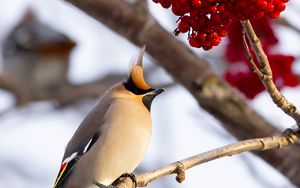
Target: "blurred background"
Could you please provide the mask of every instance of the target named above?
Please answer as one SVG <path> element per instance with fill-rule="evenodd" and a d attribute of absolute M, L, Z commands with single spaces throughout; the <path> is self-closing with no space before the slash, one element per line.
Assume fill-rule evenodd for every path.
<path fill-rule="evenodd" d="M 140 49 L 97 21 L 64 2 L 56 0 L 12 0 L 8 1 L 0 0 L 0 88 L 0 187 L 11 188 L 35 188 L 52 187 L 60 166 L 66 144 L 82 120 L 96 103 L 100 94 L 113 84 L 125 79 L 129 68 L 137 55 Z M 143 60 L 146 71 L 146 79 L 154 86 L 165 86 L 168 90 L 156 99 L 152 107 L 153 127 L 153 135 L 150 147 L 144 160 L 138 169 L 137 173 L 146 172 L 178 160 L 238 141 L 224 130 L 218 121 L 205 111 L 200 108 L 192 96 L 181 86 L 175 83 L 172 79 L 163 69 L 156 65 L 154 61 L 150 56 L 146 55 Z M 150 187 L 174 187 L 178 188 L 197 187 L 226 187 L 263 188 L 267 187 L 278 188 L 282 187 L 289 188 L 295 187 L 283 176 L 259 158 L 249 153 L 236 156 L 219 159 L 196 167 L 186 172 L 186 180 L 181 184 L 176 183 L 175 176 L 169 176 L 158 180 L 148 185 Z M 274 105 L 266 92 L 260 92 L 252 99 L 247 99 L 249 104 L 270 122 L 280 126 L 281 131 L 293 125 L 293 120 L 287 116 Z M 299 59 L 300 43 L 299 33 L 294 29 L 279 24 L 273 27 L 279 42 L 275 50 L 296 57 L 292 66 L 295 76 L 300 73 Z M 172 32 L 176 26 L 176 19 L 170 12 L 149 1 L 149 10 L 168 31 Z M 291 0 L 290 5 L 282 16 L 290 21 L 296 28 L 300 28 L 299 21 L 299 13 L 300 3 L 295 0 Z M 209 61 L 222 58 L 228 39 L 224 39 L 221 45 L 207 52 L 197 49 L 193 49 L 199 56 L 204 57 Z M 281 92 L 297 106 L 300 107 L 299 85 L 291 87 L 284 87 Z M 215 71 L 222 75 L 227 67 L 225 61 L 216 61 L 220 63 L 211 64 Z M 181 40 L 186 42 L 186 36 L 180 36 Z"/>

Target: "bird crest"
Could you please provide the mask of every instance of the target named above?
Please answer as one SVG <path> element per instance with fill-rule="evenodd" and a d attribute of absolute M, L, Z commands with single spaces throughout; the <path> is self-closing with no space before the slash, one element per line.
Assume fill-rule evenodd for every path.
<path fill-rule="evenodd" d="M 134 85 L 138 88 L 142 90 L 147 90 L 151 88 L 146 82 L 144 79 L 142 64 L 143 57 L 145 50 L 145 44 L 142 48 L 140 53 L 137 59 L 135 64 L 130 68 L 130 74 L 129 76 Z"/>

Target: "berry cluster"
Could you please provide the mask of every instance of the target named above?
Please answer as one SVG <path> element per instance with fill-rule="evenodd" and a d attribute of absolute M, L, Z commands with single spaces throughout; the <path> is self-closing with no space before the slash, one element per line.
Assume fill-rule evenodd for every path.
<path fill-rule="evenodd" d="M 239 20 L 254 19 L 260 18 L 264 16 L 267 16 L 271 18 L 278 18 L 281 12 L 285 10 L 286 6 L 284 5 L 289 1 L 287 0 L 250 0 L 246 1 L 242 0 L 236 0 L 228 2 L 226 5 L 226 9 L 235 14 L 235 17 L 239 19 Z"/>
<path fill-rule="evenodd" d="M 266 16 L 276 19 L 285 8 L 285 3 L 289 0 L 217 0 L 153 0 L 153 2 L 161 4 L 164 8 L 171 8 L 173 13 L 177 16 L 181 16 L 178 21 L 178 27 L 174 30 L 175 35 L 188 32 L 188 38 L 189 42 L 192 47 L 201 48 L 208 50 L 220 43 L 222 37 L 226 36 L 227 32 L 227 25 L 232 18 L 237 18 L 238 20 L 257 19 Z"/>

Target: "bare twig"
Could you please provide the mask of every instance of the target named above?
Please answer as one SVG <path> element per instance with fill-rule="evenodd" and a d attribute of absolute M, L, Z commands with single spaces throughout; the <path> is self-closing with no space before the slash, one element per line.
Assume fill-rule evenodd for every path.
<path fill-rule="evenodd" d="M 277 19 L 276 18 L 275 22 L 281 25 L 291 29 L 299 34 L 300 34 L 300 29 L 291 23 L 285 18 L 283 17 L 281 17 Z"/>
<path fill-rule="evenodd" d="M 296 143 L 299 138 L 300 134 L 299 129 L 294 130 L 288 129 L 280 136 L 275 136 L 262 138 L 252 139 L 247 140 L 232 144 L 222 147 L 197 155 L 175 162 L 161 168 L 156 169 L 151 172 L 143 173 L 136 177 L 137 182 L 137 186 L 142 187 L 147 186 L 147 184 L 161 177 L 173 174 L 178 174 L 178 172 L 182 173 L 183 171 L 193 167 L 222 157 L 236 155 L 244 152 L 257 150 L 259 151 L 282 148 L 290 145 Z M 123 188 L 128 187 L 132 187 L 132 182 L 126 181 L 118 184 L 118 186 Z"/>
<path fill-rule="evenodd" d="M 259 68 L 257 68 L 250 53 L 246 42 L 244 42 L 245 48 L 246 51 L 252 67 L 254 72 L 258 75 L 259 79 L 261 80 L 272 99 L 275 104 L 280 108 L 288 115 L 294 119 L 299 127 L 300 127 L 300 113 L 297 109 L 295 105 L 288 101 L 277 88 L 273 81 L 272 76 L 272 71 L 267 57 L 260 43 L 259 39 L 256 35 L 249 20 L 245 20 L 247 21 L 241 21 L 242 24 L 245 32 L 246 33 L 249 40 L 256 55 L 257 60 L 259 64 Z"/>
<path fill-rule="evenodd" d="M 259 79 L 263 79 L 264 75 L 259 69 L 256 65 L 254 61 L 253 56 L 251 55 L 246 39 L 244 31 L 242 34 L 242 39 L 243 43 L 246 53 L 248 60 L 252 69 L 252 72 L 256 74 L 257 75 Z"/>

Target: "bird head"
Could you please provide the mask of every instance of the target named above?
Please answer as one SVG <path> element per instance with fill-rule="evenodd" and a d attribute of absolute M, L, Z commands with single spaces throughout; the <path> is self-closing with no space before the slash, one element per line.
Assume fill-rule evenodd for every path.
<path fill-rule="evenodd" d="M 143 46 L 135 64 L 131 67 L 128 79 L 123 84 L 125 87 L 125 89 L 134 94 L 142 97 L 142 100 L 145 106 L 150 110 L 152 101 L 155 97 L 164 91 L 166 90 L 161 88 L 159 89 L 155 89 L 150 87 L 147 83 L 144 78 L 143 71 L 142 63 L 143 57 L 145 50 L 145 46 Z"/>

